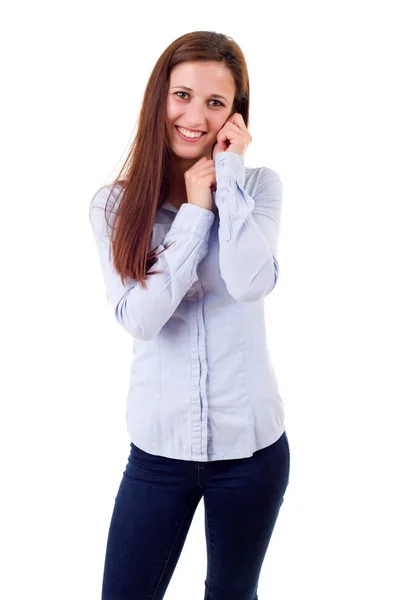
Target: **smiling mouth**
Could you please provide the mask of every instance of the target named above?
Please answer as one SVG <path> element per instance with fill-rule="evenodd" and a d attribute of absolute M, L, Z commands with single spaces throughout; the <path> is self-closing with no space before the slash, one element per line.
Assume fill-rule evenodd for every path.
<path fill-rule="evenodd" d="M 183 135 L 185 135 L 180 131 L 181 126 L 175 126 L 176 129 Z M 199 138 L 206 134 L 206 132 L 201 132 L 201 135 L 199 136 L 195 136 Z M 191 133 L 199 133 L 199 131 L 194 131 L 186 130 L 189 131 Z M 183 127 L 181 127 L 184 129 L 187 129 Z"/>

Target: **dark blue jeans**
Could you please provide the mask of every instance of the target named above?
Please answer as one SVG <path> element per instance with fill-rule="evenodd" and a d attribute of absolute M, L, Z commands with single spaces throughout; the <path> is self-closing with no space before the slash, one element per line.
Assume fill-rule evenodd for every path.
<path fill-rule="evenodd" d="M 153 455 L 141 450 L 131 442 L 130 454 L 115 500 L 107 542 L 102 589 L 102 600 L 161 600 L 164 596 L 176 566 L 198 504 L 204 498 L 207 557 L 207 573 L 205 583 L 205 600 L 258 600 L 257 589 L 261 569 L 289 480 L 290 454 L 286 431 L 276 442 L 246 458 L 201 462 L 189 461 Z"/>

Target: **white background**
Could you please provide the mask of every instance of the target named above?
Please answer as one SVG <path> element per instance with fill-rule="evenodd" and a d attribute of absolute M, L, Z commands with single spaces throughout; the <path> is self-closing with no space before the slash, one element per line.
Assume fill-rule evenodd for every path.
<path fill-rule="evenodd" d="M 270 351 L 285 406 L 291 457 L 291 478 L 261 573 L 259 600 L 399 599 L 399 524 L 399 303 L 399 138 L 399 21 L 395 17 L 396 2 L 286 2 L 143 2 L 14 2 L 2 7 L 1 212 L 2 305 L 1 316 L 1 571 L 0 594 L 3 599 L 99 600 L 106 540 L 114 500 L 130 450 L 125 418 L 132 341 L 118 324 L 108 303 L 87 212 L 93 193 L 115 174 L 130 143 L 147 79 L 160 54 L 176 37 L 193 30 L 213 30 L 232 36 L 246 55 L 250 77 L 250 130 L 253 140 L 245 155 L 246 167 L 268 166 L 279 172 L 283 185 L 279 283 L 265 302 Z M 201 500 L 165 599 L 203 600 L 206 559 L 203 504 Z"/>

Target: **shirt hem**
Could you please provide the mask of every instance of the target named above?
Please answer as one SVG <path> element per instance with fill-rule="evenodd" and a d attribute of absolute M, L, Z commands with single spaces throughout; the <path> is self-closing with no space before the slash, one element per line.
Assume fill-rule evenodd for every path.
<path fill-rule="evenodd" d="M 231 460 L 251 457 L 254 453 L 267 447 L 275 443 L 282 436 L 286 429 L 285 424 L 282 429 L 275 439 L 269 443 L 258 446 L 256 445 L 238 454 L 236 453 L 231 453 L 231 454 L 223 452 L 211 453 L 207 458 L 201 455 L 197 455 L 193 453 L 180 453 L 179 456 L 175 453 L 160 447 L 157 452 L 156 452 L 144 447 L 143 444 L 137 442 L 131 438 L 131 441 L 139 448 L 145 452 L 156 456 L 160 456 L 177 460 L 182 460 L 196 462 L 211 462 L 219 460 Z"/>

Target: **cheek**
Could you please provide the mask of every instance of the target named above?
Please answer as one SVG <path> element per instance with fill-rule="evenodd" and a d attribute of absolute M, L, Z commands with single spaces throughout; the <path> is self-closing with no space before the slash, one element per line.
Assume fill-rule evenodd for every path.
<path fill-rule="evenodd" d="M 166 109 L 166 113 L 168 121 L 174 121 L 176 118 L 176 107 L 174 107 L 173 103 L 169 101 L 167 101 Z"/>
<path fill-rule="evenodd" d="M 227 114 L 225 118 L 224 116 L 221 120 L 221 116 L 219 114 L 219 118 L 215 119 L 214 123 L 213 121 L 212 129 L 213 133 L 215 136 L 215 138 L 217 134 L 221 129 L 224 125 L 226 121 L 229 116 L 229 114 Z"/>

